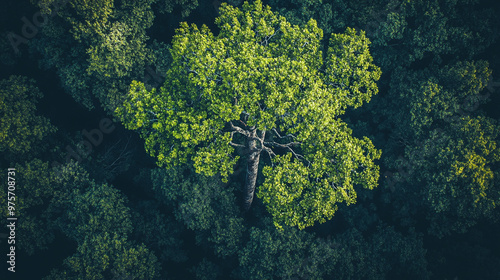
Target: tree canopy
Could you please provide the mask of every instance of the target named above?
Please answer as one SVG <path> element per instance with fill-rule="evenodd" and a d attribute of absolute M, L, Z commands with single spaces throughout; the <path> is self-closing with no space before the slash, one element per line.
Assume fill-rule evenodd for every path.
<path fill-rule="evenodd" d="M 362 32 L 349 29 L 343 34 L 332 35 L 324 64 L 321 48 L 322 32 L 313 20 L 301 27 L 288 23 L 285 18 L 275 14 L 257 0 L 254 4 L 245 3 L 241 10 L 224 4 L 216 21 L 221 32 L 215 37 L 206 26 L 182 24 L 173 40 L 171 53 L 173 61 L 166 75 L 166 81 L 161 89 L 148 91 L 141 82 L 132 82 L 129 97 L 117 113 L 129 129 L 139 129 L 150 154 L 157 157 L 159 165 L 168 167 L 191 160 L 196 171 L 211 176 L 219 173 L 225 181 L 242 155 L 247 164 L 245 208 L 249 208 L 252 201 L 260 163 L 266 164 L 263 171 L 265 179 L 257 194 L 264 202 L 278 227 L 284 224 L 305 227 L 332 217 L 339 202 L 354 203 L 356 198 L 355 185 L 372 188 L 377 185 L 378 167 L 373 161 L 381 156 L 368 138 L 359 139 L 352 137 L 350 130 L 339 117 L 347 107 L 359 107 L 378 91 L 375 81 L 380 77 L 380 69 L 373 64 L 368 47 L 369 41 Z M 267 159 L 260 159 L 263 152 L 267 155 Z"/>
<path fill-rule="evenodd" d="M 51 125 L 49 120 L 42 116 L 36 115 L 36 105 L 38 101 L 43 95 L 35 85 L 34 81 L 22 76 L 11 76 L 7 79 L 0 80 L 0 116 L 2 120 L 0 124 L 0 151 L 5 152 L 22 154 L 30 151 L 35 153 L 35 144 L 39 144 L 42 139 L 48 135 L 56 131 L 55 127 Z"/>
<path fill-rule="evenodd" d="M 405 205 L 410 205 L 414 209 L 420 208 L 427 212 L 427 217 L 431 222 L 430 232 L 439 236 L 443 236 L 455 231 L 463 232 L 483 218 L 493 218 L 499 201 L 500 190 L 495 182 L 495 167 L 499 159 L 499 149 L 497 143 L 499 127 L 497 121 L 483 115 L 478 109 L 489 97 L 483 91 L 490 79 L 491 71 L 486 61 L 461 61 L 441 68 L 430 67 L 420 71 L 399 69 L 392 76 L 390 96 L 382 111 L 388 118 L 385 125 L 389 125 L 393 134 L 386 146 L 392 151 L 386 155 L 387 167 L 399 169 L 394 178 L 398 185 L 403 185 L 405 190 L 392 194 Z M 414 201 L 407 201 L 408 194 L 421 199 Z M 394 110 L 394 104 L 405 110 Z M 401 146 L 403 154 L 395 153 Z"/>
<path fill-rule="evenodd" d="M 16 216 L 15 229 L 3 228 L 0 235 L 17 260 L 13 279 L 467 279 L 500 279 L 500 145 L 499 77 L 500 63 L 500 2 L 487 0 L 386 0 L 364 1 L 340 0 L 216 0 L 7 0 L 0 10 L 0 62 L 9 67 L 0 67 L 0 179 L 5 187 L 0 193 L 3 217 Z"/>

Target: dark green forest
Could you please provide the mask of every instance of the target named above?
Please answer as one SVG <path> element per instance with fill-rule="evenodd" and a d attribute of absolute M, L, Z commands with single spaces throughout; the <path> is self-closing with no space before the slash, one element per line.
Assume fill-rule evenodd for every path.
<path fill-rule="evenodd" d="M 0 230 L 1 279 L 39 279 L 48 280 L 97 279 L 500 279 L 500 12 L 499 0 L 258 0 L 252 1 L 176 0 L 8 0 L 0 8 L 0 168 L 2 226 Z"/>

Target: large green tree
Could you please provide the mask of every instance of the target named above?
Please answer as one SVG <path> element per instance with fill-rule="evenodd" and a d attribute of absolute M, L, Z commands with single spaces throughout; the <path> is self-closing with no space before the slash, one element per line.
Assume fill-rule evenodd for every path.
<path fill-rule="evenodd" d="M 354 203 L 356 198 L 355 185 L 371 188 L 377 186 L 378 168 L 373 161 L 381 156 L 368 138 L 358 139 L 351 136 L 351 131 L 339 117 L 349 107 L 359 107 L 378 91 L 375 81 L 380 77 L 380 69 L 374 65 L 368 47 L 369 41 L 363 33 L 348 28 L 344 34 L 332 34 L 324 62 L 321 47 L 322 31 L 313 19 L 301 27 L 288 23 L 285 18 L 274 14 L 269 7 L 263 7 L 259 0 L 251 4 L 245 3 L 241 10 L 227 5 L 221 5 L 220 17 L 215 20 L 221 32 L 215 37 L 205 25 L 201 28 L 183 23 L 173 40 L 171 52 L 173 60 L 162 89 L 149 91 L 139 82 L 132 83 L 128 100 L 116 110 L 127 128 L 140 130 L 150 154 L 157 157 L 159 165 L 170 167 L 177 164 L 192 161 L 197 172 L 211 176 L 218 173 L 226 180 L 241 155 L 246 162 L 245 209 L 249 208 L 253 199 L 260 163 L 266 164 L 263 170 L 265 179 L 257 195 L 264 201 L 278 228 L 281 224 L 295 225 L 302 228 L 332 217 L 340 202 Z"/>

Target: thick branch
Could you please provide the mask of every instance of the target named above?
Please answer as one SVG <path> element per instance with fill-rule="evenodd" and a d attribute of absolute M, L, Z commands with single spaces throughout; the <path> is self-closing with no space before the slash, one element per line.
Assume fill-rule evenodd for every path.
<path fill-rule="evenodd" d="M 292 146 L 297 146 L 301 144 L 301 142 L 292 142 L 284 144 L 282 144 L 272 141 L 274 142 L 264 142 L 263 144 L 265 145 L 277 147 L 288 149 L 289 148 Z"/>
<path fill-rule="evenodd" d="M 290 151 L 293 155 L 293 156 L 299 160 L 302 160 L 306 162 L 310 165 L 310 163 L 303 155 L 296 153 L 296 151 L 291 147 L 296 146 L 297 146 L 301 144 L 301 142 L 292 142 L 285 144 L 283 144 L 277 143 L 273 141 L 274 142 L 265 142 L 263 143 L 265 148 L 263 149 L 267 151 L 266 148 L 270 150 L 269 146 L 270 147 L 276 147 L 286 149 Z"/>
<path fill-rule="evenodd" d="M 236 126 L 231 122 L 229 122 L 230 126 L 231 126 L 232 132 L 236 132 L 243 135 L 247 137 L 251 137 L 251 135 L 249 131 L 247 130 L 245 130 L 240 127 Z"/>
<path fill-rule="evenodd" d="M 246 146 L 240 144 L 234 143 L 231 141 L 229 144 L 234 147 L 239 148 L 246 148 Z"/>
<path fill-rule="evenodd" d="M 292 134 L 288 134 L 284 136 L 281 136 L 279 132 L 278 132 L 276 128 L 273 128 L 272 130 L 279 139 L 283 139 L 287 137 L 289 137 L 295 139 L 296 137 L 296 136 Z"/>
<path fill-rule="evenodd" d="M 263 150 L 266 151 L 269 156 L 272 166 L 274 166 L 273 159 L 276 155 L 273 150 L 266 146 L 263 146 Z"/>

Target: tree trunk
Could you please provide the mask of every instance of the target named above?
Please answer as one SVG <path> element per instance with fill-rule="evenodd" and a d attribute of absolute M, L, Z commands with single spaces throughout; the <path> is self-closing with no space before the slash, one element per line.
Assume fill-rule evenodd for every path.
<path fill-rule="evenodd" d="M 250 139 L 248 142 L 248 147 L 250 152 L 249 157 L 247 163 L 246 177 L 245 186 L 245 193 L 244 206 L 245 212 L 249 210 L 253 200 L 258 172 L 260 156 L 262 148 L 256 139 Z M 252 131 L 252 137 L 256 137 L 257 135 L 256 131 Z"/>
<path fill-rule="evenodd" d="M 245 211 L 249 210 L 252 203 L 255 190 L 256 181 L 258 172 L 258 168 L 260 155 L 260 151 L 255 151 L 250 154 L 247 164 L 246 178 L 245 187 L 245 193 L 246 191 L 244 205 Z"/>

